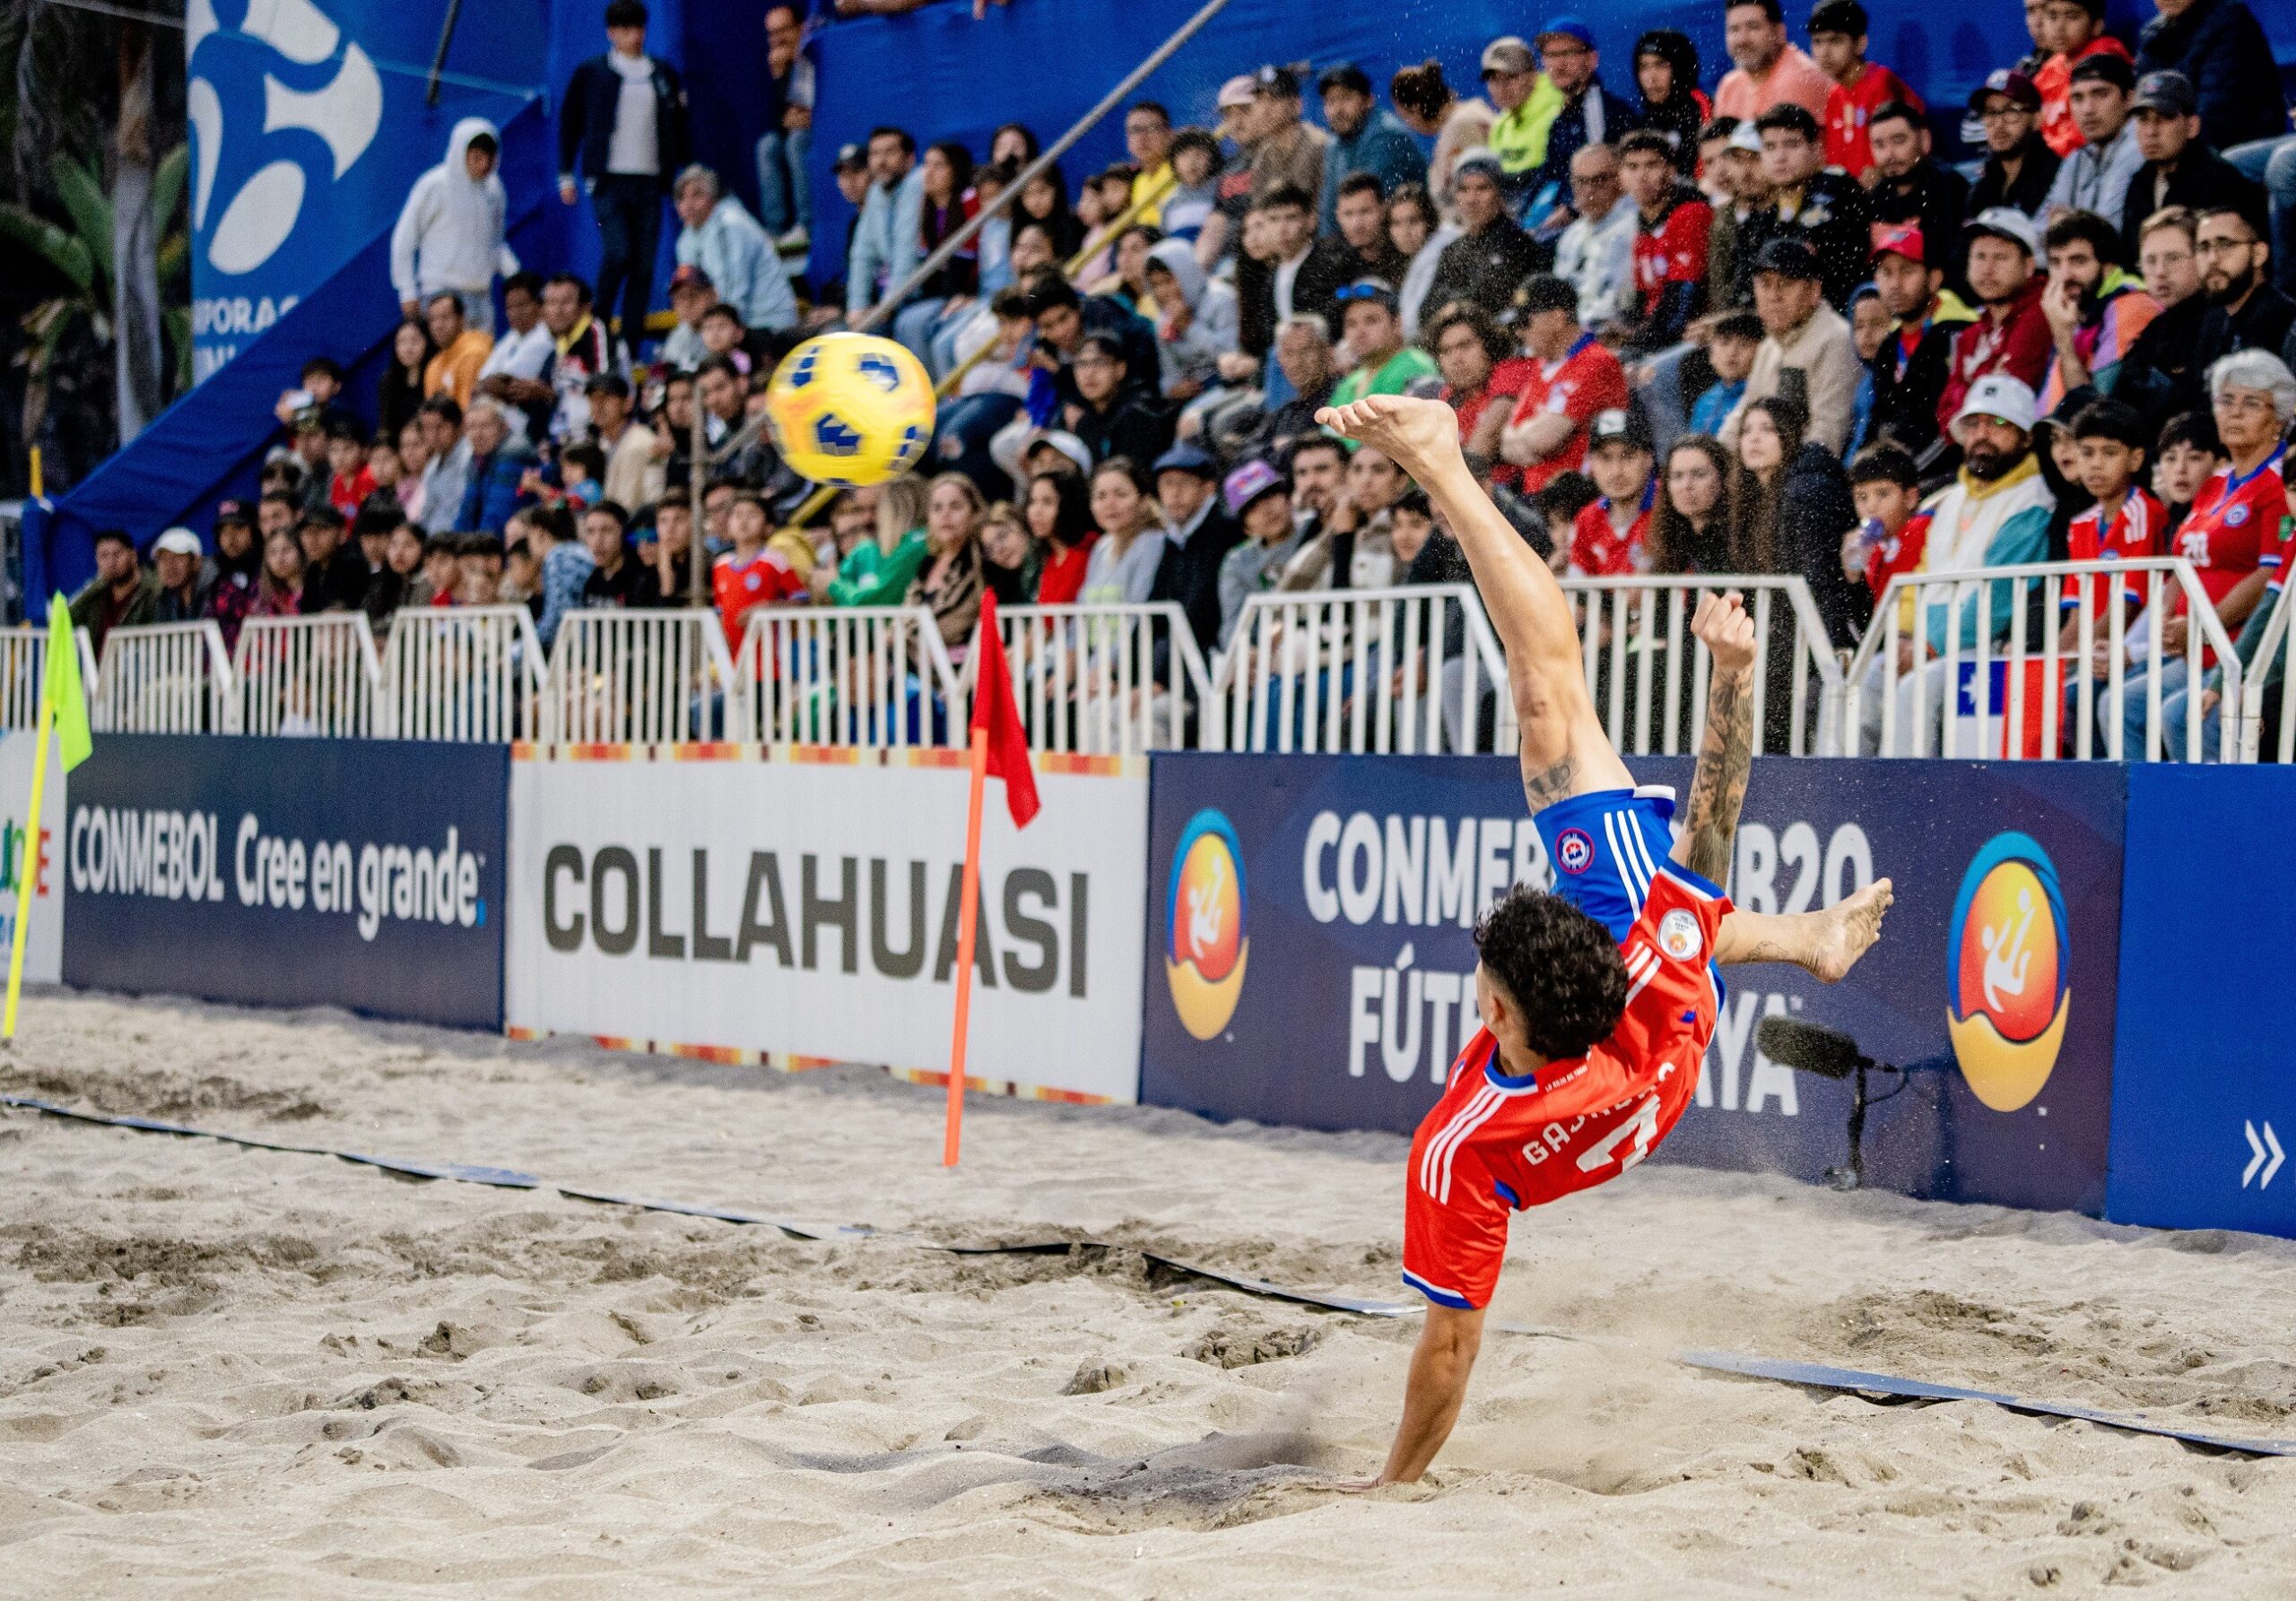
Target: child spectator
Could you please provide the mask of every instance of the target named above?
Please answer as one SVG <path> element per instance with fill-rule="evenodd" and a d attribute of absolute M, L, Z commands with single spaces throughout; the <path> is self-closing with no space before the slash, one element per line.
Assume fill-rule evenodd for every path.
<path fill-rule="evenodd" d="M 2040 100 L 2039 131 L 2050 150 L 2062 158 L 2083 147 L 2087 140 L 2074 120 L 2070 102 L 2071 74 L 2082 59 L 2099 54 L 2113 55 L 2134 74 L 2133 60 L 2126 48 L 2106 32 L 2106 0 L 2041 0 L 2044 28 L 2035 32 L 2036 43 L 2052 51 L 2031 76 Z"/>
<path fill-rule="evenodd" d="M 1751 311 L 1735 311 L 1722 318 L 1714 325 L 1709 346 L 1709 360 L 1715 374 L 1715 382 L 1700 395 L 1692 408 L 1688 426 L 1691 433 L 1715 435 L 1743 397 L 1764 332 L 1760 318 Z"/>
<path fill-rule="evenodd" d="M 601 501 L 583 511 L 579 520 L 581 541 L 591 560 L 592 569 L 583 584 L 579 604 L 583 609 L 622 609 L 634 605 L 643 570 L 631 555 L 627 543 L 628 512 L 613 501 Z"/>
<path fill-rule="evenodd" d="M 462 535 L 457 544 L 457 604 L 470 606 L 487 606 L 500 604 L 500 586 L 505 561 L 505 546 L 500 535 L 477 532 Z"/>
<path fill-rule="evenodd" d="M 299 413 L 314 409 L 325 413 L 334 410 L 346 380 L 341 365 L 331 357 L 321 355 L 307 359 L 299 376 L 299 387 L 283 393 L 274 413 L 283 427 L 295 428 Z"/>
<path fill-rule="evenodd" d="M 345 416 L 331 420 L 326 427 L 327 502 L 346 523 L 355 518 L 362 503 L 375 487 L 375 479 L 366 462 L 367 453 L 357 424 Z"/>
<path fill-rule="evenodd" d="M 1825 164 L 1844 170 L 1870 190 L 1880 176 L 1866 134 L 1873 114 L 1886 103 L 1900 102 L 1920 113 L 1923 102 L 1889 67 L 1867 62 L 1868 15 L 1859 0 L 1821 0 L 1809 17 L 1811 57 L 1833 83 L 1823 110 Z"/>
<path fill-rule="evenodd" d="M 2130 406 L 2105 399 L 2084 407 L 2074 419 L 2070 433 L 2077 445 L 2077 480 L 2096 503 L 2073 518 L 2068 527 L 2066 559 L 2076 561 L 2138 560 L 2164 553 L 2168 526 L 2162 503 L 2144 487 L 2145 432 L 2141 416 Z M 2098 634 L 2106 629 L 2114 585 L 2101 575 L 2088 581 L 2092 626 Z M 2074 584 L 2061 599 L 2067 618 L 2059 649 L 2072 649 L 2077 643 L 2079 586 Z M 2143 587 L 2133 579 L 2118 586 L 2132 618 L 2144 605 Z"/>
<path fill-rule="evenodd" d="M 1848 477 L 1859 524 L 1842 537 L 1841 559 L 1844 574 L 1852 583 L 1864 583 L 1877 602 L 1893 576 L 1920 568 L 1928 526 L 1926 514 L 1921 513 L 1919 471 L 1913 456 L 1898 443 L 1885 440 L 1859 452 L 1849 464 Z"/>
<path fill-rule="evenodd" d="M 457 605 L 456 591 L 459 578 L 459 535 L 449 533 L 432 535 L 424 542 L 419 604 L 435 607 L 449 607 Z"/>
<path fill-rule="evenodd" d="M 1181 239 L 1195 247 L 1217 206 L 1222 158 L 1216 139 L 1203 128 L 1190 127 L 1179 130 L 1173 137 L 1169 154 L 1176 186 L 1161 205 L 1161 228 L 1167 239 Z M 983 291 L 996 287 L 987 283 L 987 268 L 984 251 Z"/>
<path fill-rule="evenodd" d="M 565 502 L 577 516 L 603 499 L 602 481 L 605 465 L 604 453 L 594 444 L 570 445 L 558 453 L 559 486 L 553 497 Z"/>
<path fill-rule="evenodd" d="M 2202 489 L 2224 464 L 2225 455 L 2212 418 L 2207 413 L 2189 412 L 2170 418 L 2156 442 L 2151 484 L 2154 496 L 2164 507 L 2165 526 L 2173 528 L 2181 524 Z"/>
<path fill-rule="evenodd" d="M 1882 303 L 1879 290 L 1869 283 L 1853 293 L 1850 310 L 1851 343 L 1860 368 L 1853 397 L 1851 421 L 1846 451 L 1852 454 L 1863 448 L 1870 436 L 1875 397 L 1874 361 L 1895 328 L 1894 320 Z"/>
<path fill-rule="evenodd" d="M 1699 89 L 1700 65 L 1696 47 L 1686 34 L 1669 27 L 1643 32 L 1635 48 L 1635 74 L 1640 98 L 1634 126 L 1665 139 L 1676 170 L 1684 178 L 1693 177 L 1698 170 L 1700 131 L 1711 116 L 1711 100 Z"/>
<path fill-rule="evenodd" d="M 509 545 L 505 551 L 498 598 L 500 604 L 529 606 L 538 593 L 539 562 L 532 545 L 523 538 Z"/>
<path fill-rule="evenodd" d="M 1580 509 L 1573 522 L 1566 570 L 1570 576 L 1622 578 L 1648 570 L 1648 560 L 1644 545 L 1655 495 L 1653 451 L 1648 427 L 1638 413 L 1631 408 L 1606 411 L 1593 419 L 1587 466 L 1600 496 Z"/>

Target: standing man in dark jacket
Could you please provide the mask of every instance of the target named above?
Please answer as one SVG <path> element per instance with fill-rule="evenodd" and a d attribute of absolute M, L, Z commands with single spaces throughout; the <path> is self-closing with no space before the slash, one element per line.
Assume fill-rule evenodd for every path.
<path fill-rule="evenodd" d="M 1242 541 L 1242 530 L 1221 506 L 1218 463 L 1196 445 L 1183 442 L 1164 452 L 1153 464 L 1158 499 L 1169 520 L 1166 545 L 1149 593 L 1150 602 L 1174 601 L 1183 608 L 1197 646 L 1207 658 L 1217 648 L 1221 613 L 1217 579 L 1224 556 Z M 1157 683 L 1169 684 L 1168 643 L 1159 639 L 1153 676 Z"/>
<path fill-rule="evenodd" d="M 664 200 L 672 177 L 690 161 L 686 95 L 674 68 L 643 51 L 648 14 L 642 0 L 611 0 L 604 13 L 611 50 L 579 65 L 569 83 L 561 115 L 559 161 L 561 199 L 571 205 L 584 186 L 587 187 L 602 235 L 603 255 L 596 287 L 597 307 L 611 318 L 619 309 L 619 332 L 634 357 L 649 309 Z"/>
<path fill-rule="evenodd" d="M 2279 137 L 2290 132 L 2273 48 L 2257 18 L 2241 0 L 2155 0 L 2159 13 L 2142 31 L 2135 65 L 2139 74 L 2163 70 L 2180 72 L 2195 91 L 2204 142 L 2220 151 L 2248 142 Z"/>

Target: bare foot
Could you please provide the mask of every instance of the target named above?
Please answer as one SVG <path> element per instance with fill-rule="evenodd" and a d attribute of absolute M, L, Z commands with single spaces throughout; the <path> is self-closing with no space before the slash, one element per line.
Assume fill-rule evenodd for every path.
<path fill-rule="evenodd" d="M 1894 898 L 1892 880 L 1883 877 L 1822 913 L 1809 971 L 1828 984 L 1839 982 L 1879 936 L 1883 918 Z"/>

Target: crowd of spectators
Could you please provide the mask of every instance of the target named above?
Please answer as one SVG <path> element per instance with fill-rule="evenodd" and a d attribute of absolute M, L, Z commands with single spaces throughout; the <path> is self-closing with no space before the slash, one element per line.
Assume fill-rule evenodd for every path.
<path fill-rule="evenodd" d="M 1196 124 L 1150 100 L 1125 109 L 1126 161 L 1074 180 L 1016 122 L 977 151 L 889 121 L 832 162 L 854 216 L 839 270 L 809 287 L 786 264 L 815 240 L 804 175 L 815 95 L 803 9 L 767 10 L 769 129 L 755 151 L 762 221 L 687 153 L 686 100 L 674 68 L 646 52 L 644 5 L 613 0 L 606 51 L 577 72 L 559 115 L 561 194 L 588 193 L 604 247 L 598 283 L 526 270 L 503 243 L 499 133 L 467 120 L 409 197 L 391 257 L 404 316 L 371 407 L 322 359 L 279 405 L 284 434 L 252 506 L 226 503 L 210 542 L 171 529 L 146 570 L 122 537 L 74 609 L 93 630 L 157 618 L 361 611 L 381 628 L 404 606 L 526 604 L 545 643 L 576 608 L 715 604 L 734 641 L 757 606 L 922 604 L 961 649 L 986 591 L 1008 603 L 1177 601 L 1206 653 L 1225 646 L 1250 595 L 1465 581 L 1459 550 L 1394 465 L 1320 432 L 1315 408 L 1376 393 L 1437 396 L 1456 409 L 1464 447 L 1527 543 L 1562 573 L 1798 573 L 1837 648 L 1854 648 L 1891 578 L 2058 560 L 2177 554 L 2192 561 L 2225 629 L 2253 642 L 2290 534 L 2280 443 L 2296 419 L 2296 147 L 2266 30 L 2242 0 L 2165 0 L 2133 40 L 2109 32 L 2102 0 L 2027 0 L 2031 53 L 1989 74 L 1963 107 L 1928 107 L 1870 48 L 1859 0 L 1819 0 L 1796 44 L 1777 0 L 1727 0 L 1726 72 L 1673 29 L 1646 31 L 1613 81 L 1579 18 L 1490 42 L 1466 93 L 1431 59 L 1378 84 L 1355 63 L 1262 65 L 1228 79 Z M 928 365 L 944 396 L 929 472 L 792 518 L 809 494 L 750 422 L 776 361 L 798 337 L 874 315 Z M 667 334 L 643 324 L 665 209 L 677 224 Z M 1949 644 L 1940 615 L 1892 666 L 1909 683 Z M 2214 715 L 2212 686 L 2177 682 L 2170 718 Z M 911 271 L 987 209 L 993 217 L 920 283 Z M 1961 631 L 2008 628 L 2006 601 L 1961 611 Z M 2154 620 L 2131 618 L 2131 673 Z"/>

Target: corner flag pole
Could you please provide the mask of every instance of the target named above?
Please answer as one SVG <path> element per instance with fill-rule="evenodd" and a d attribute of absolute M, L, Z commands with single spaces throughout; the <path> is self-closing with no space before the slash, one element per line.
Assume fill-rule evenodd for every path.
<path fill-rule="evenodd" d="M 944 1167 L 953 1167 L 958 1164 L 965 1086 L 970 1005 L 974 969 L 978 901 L 984 793 L 988 763 L 988 730 L 978 725 L 970 732 L 969 801 L 960 908 L 960 923 L 956 960 L 954 1018 L 944 1134 Z"/>
<path fill-rule="evenodd" d="M 44 683 L 37 720 L 37 738 L 26 825 L 22 834 L 22 860 L 15 865 L 15 884 L 11 952 L 4 1014 L 0 1014 L 0 1040 L 12 1041 L 16 1031 L 22 980 L 26 956 L 28 927 L 33 902 L 40 845 L 42 806 L 54 712 L 52 699 Z"/>

